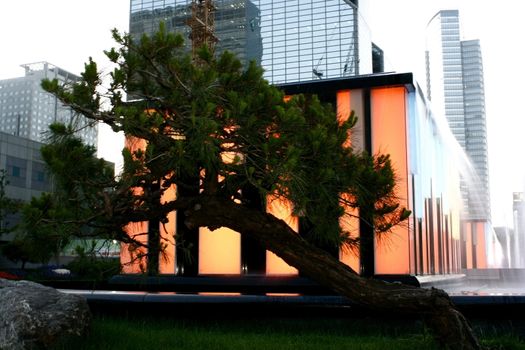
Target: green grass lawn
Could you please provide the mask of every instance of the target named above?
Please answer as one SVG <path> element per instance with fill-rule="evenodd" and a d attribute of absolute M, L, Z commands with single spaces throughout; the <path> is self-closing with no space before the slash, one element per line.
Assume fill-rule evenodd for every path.
<path fill-rule="evenodd" d="M 83 338 L 69 338 L 52 349 L 88 349 L 174 349 L 178 350 L 195 349 L 251 349 L 292 350 L 302 349 L 306 350 L 335 349 L 378 349 L 382 350 L 401 349 L 437 349 L 430 336 L 419 323 L 387 322 L 370 318 L 363 320 L 336 318 L 271 318 L 265 317 L 258 319 L 245 318 L 241 319 L 183 319 L 147 316 L 135 316 L 95 315 L 90 335 Z M 525 349 L 525 344 L 515 336 L 507 334 L 499 335 L 489 332 L 483 335 L 482 341 L 492 349 Z"/>

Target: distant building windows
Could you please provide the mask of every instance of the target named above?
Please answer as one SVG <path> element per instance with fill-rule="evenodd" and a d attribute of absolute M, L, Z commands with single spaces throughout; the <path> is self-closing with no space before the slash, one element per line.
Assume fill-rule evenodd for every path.
<path fill-rule="evenodd" d="M 7 156 L 6 158 L 7 180 L 11 186 L 22 187 L 26 187 L 26 178 L 27 160 L 11 156 Z"/>
<path fill-rule="evenodd" d="M 50 191 L 50 186 L 49 177 L 47 174 L 46 169 L 44 163 L 33 161 L 32 164 L 32 170 L 31 189 L 42 191 Z"/>
<path fill-rule="evenodd" d="M 21 168 L 17 166 L 12 166 L 11 171 L 11 176 L 16 177 L 18 177 L 18 179 L 21 175 Z"/>

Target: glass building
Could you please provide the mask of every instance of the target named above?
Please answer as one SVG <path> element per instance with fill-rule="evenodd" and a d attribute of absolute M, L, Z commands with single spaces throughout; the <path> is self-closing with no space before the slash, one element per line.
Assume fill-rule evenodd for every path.
<path fill-rule="evenodd" d="M 371 264 L 368 268 L 376 274 L 393 275 L 455 274 L 466 268 L 487 268 L 490 263 L 484 231 L 476 226 L 467 234 L 462 234 L 460 179 L 459 171 L 461 158 L 453 156 L 460 153 L 461 147 L 452 134 L 443 115 L 437 115 L 432 112 L 422 91 L 414 81 L 411 73 L 383 73 L 363 76 L 283 84 L 279 85 L 287 95 L 302 93 L 318 95 L 322 101 L 330 103 L 336 107 L 337 113 L 342 119 L 353 111 L 359 116 L 357 124 L 352 130 L 351 144 L 355 150 L 365 150 L 371 154 L 389 154 L 397 178 L 396 195 L 401 206 L 413 212 L 406 224 L 396 226 L 385 237 L 374 239 L 372 252 L 366 259 L 354 252 L 343 250 L 337 253 L 338 258 L 356 271 L 362 271 L 364 264 Z M 211 231 L 205 227 L 195 228 L 194 236 L 185 236 L 185 243 L 191 242 L 195 250 L 191 264 L 184 261 L 184 254 L 178 251 L 175 242 L 167 246 L 159 271 L 164 274 L 175 274 L 189 276 L 234 275 L 298 275 L 298 271 L 270 252 L 244 241 L 246 236 L 225 227 Z M 274 200 L 269 197 L 266 210 L 285 222 L 296 232 L 301 233 L 300 219 L 292 214 L 291 206 L 283 200 Z M 177 233 L 187 232 L 182 220 L 174 219 L 180 213 L 174 213 L 160 230 L 166 242 L 172 242 Z M 339 224 L 352 235 L 359 236 L 369 225 L 362 226 L 357 216 L 350 215 L 343 217 Z M 123 273 L 140 273 L 140 265 L 125 247 L 121 250 L 121 261 L 125 264 Z M 148 222 L 130 228 L 129 233 L 147 232 Z M 134 142 L 127 146 L 145 148 L 145 143 Z"/>
<path fill-rule="evenodd" d="M 451 132 L 443 111 L 433 112 L 411 73 L 399 74 L 390 73 L 370 74 L 383 71 L 380 63 L 384 52 L 371 44 L 369 33 L 358 11 L 358 1 L 316 0 L 305 1 L 289 0 L 216 0 L 215 33 L 219 40 L 217 51 L 228 49 L 235 52 L 244 60 L 260 60 L 268 80 L 283 89 L 287 95 L 302 93 L 316 93 L 322 101 L 336 106 L 338 115 L 347 115 L 353 110 L 359 116 L 358 123 L 352 131 L 352 148 L 374 154 L 388 152 L 398 178 L 397 195 L 401 205 L 413 212 L 407 224 L 395 227 L 389 236 L 387 245 L 376 240 L 368 258 L 336 251 L 337 257 L 357 271 L 363 271 L 363 265 L 375 274 L 437 274 L 458 273 L 464 268 L 486 268 L 489 262 L 484 232 L 474 221 L 465 234 L 461 219 L 462 207 L 459 170 L 462 159 L 457 157 L 465 145 L 465 137 L 458 143 L 455 137 L 458 131 Z M 224 227 L 211 232 L 203 226 L 187 232 L 178 213 L 174 213 L 160 233 L 167 241 L 182 232 L 194 250 L 192 263 L 185 262 L 175 243 L 169 245 L 159 273 L 191 276 L 264 274 L 269 275 L 297 275 L 298 271 L 264 248 L 246 241 L 246 236 Z M 185 24 L 190 14 L 191 1 L 171 0 L 132 0 L 130 32 L 133 37 L 154 32 L 160 21 L 164 21 L 170 30 L 182 32 L 187 37 L 190 31 Z M 438 61 L 441 72 L 445 66 L 447 81 L 455 88 L 447 92 L 446 98 L 454 103 L 450 108 L 464 136 L 463 72 L 461 46 L 455 22 L 446 23 L 448 37 L 456 38 L 458 42 L 440 48 L 453 62 Z M 266 210 L 289 224 L 292 229 L 301 233 L 300 221 L 285 203 L 277 203 L 269 198 Z M 140 273 L 140 266 L 123 247 L 120 260 L 126 264 L 123 273 Z M 352 217 L 339 223 L 348 231 L 358 236 L 364 232 L 357 218 Z M 146 232 L 148 223 L 144 222 L 127 233 Z M 143 148 L 146 144 L 130 143 L 127 148 Z M 255 40 L 248 46 L 248 32 Z M 444 93 L 435 98 L 446 100 Z M 259 44 L 260 50 L 252 49 Z"/>
<path fill-rule="evenodd" d="M 427 47 L 426 56 L 427 78 L 427 97 L 431 101 L 433 110 L 437 113 L 445 115 L 451 130 L 468 157 L 465 167 L 470 168 L 470 171 L 464 171 L 462 180 L 462 195 L 464 207 L 464 220 L 490 222 L 490 206 L 488 160 L 483 72 L 483 67 L 479 40 L 460 40 L 459 12 L 455 10 L 444 10 L 439 12 L 430 20 L 427 30 Z"/>
<path fill-rule="evenodd" d="M 98 130 L 96 126 L 91 126 L 87 119 L 76 114 L 70 108 L 66 107 L 54 96 L 44 91 L 41 87 L 41 82 L 43 78 L 56 79 L 62 84 L 66 84 L 78 81 L 79 77 L 47 62 L 30 63 L 21 66 L 25 69 L 25 76 L 10 79 L 0 80 L 0 131 L 13 135 L 22 137 L 41 142 L 45 139 L 44 133 L 48 131 L 48 126 L 54 122 L 61 122 L 67 125 L 72 125 L 78 131 L 78 135 L 87 144 L 97 146 Z"/>
<path fill-rule="evenodd" d="M 260 11 L 252 2 L 241 0 L 224 0 L 215 2 L 216 9 L 215 22 L 215 34 L 218 38 L 220 43 L 217 48 L 218 53 L 227 50 L 233 52 L 244 62 L 254 60 L 260 65 L 262 54 L 262 47 L 260 27 Z M 130 33 L 135 39 L 139 39 L 143 34 L 151 34 L 159 30 L 159 22 L 164 22 L 169 31 L 181 33 L 186 40 L 185 44 L 188 48 L 192 45 L 189 38 L 190 29 L 187 23 L 191 16 L 191 0 L 174 0 L 170 1 L 158 0 L 131 0 Z"/>
<path fill-rule="evenodd" d="M 231 50 L 244 62 L 254 60 L 265 68 L 265 78 L 272 83 L 283 83 L 340 77 L 372 73 L 372 45 L 369 31 L 359 13 L 357 0 L 313 0 L 309 1 L 289 0 L 217 0 L 213 2 L 216 8 L 215 19 L 215 34 L 219 40 L 216 51 Z M 191 0 L 131 0 L 130 33 L 135 39 L 145 33 L 149 34 L 157 30 L 160 21 L 164 21 L 169 30 L 180 32 L 188 39 L 189 27 L 185 24 L 191 14 Z"/>

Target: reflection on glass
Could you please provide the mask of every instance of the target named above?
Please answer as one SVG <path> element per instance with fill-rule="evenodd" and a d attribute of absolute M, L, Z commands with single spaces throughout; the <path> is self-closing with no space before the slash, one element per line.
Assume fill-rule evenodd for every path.
<path fill-rule="evenodd" d="M 265 78 L 272 83 L 284 83 L 302 80 L 322 79 L 371 73 L 371 44 L 368 29 L 359 14 L 355 1 L 331 0 L 313 0 L 306 3 L 297 0 L 216 0 L 215 32 L 219 40 L 217 52 L 228 50 L 234 52 L 245 63 L 253 59 L 265 69 Z M 190 15 L 190 0 L 131 0 L 131 10 L 130 33 L 133 37 L 139 37 L 144 33 L 152 33 L 157 29 L 160 21 L 164 21 L 169 30 L 181 32 L 186 39 L 190 33 L 185 23 Z"/>

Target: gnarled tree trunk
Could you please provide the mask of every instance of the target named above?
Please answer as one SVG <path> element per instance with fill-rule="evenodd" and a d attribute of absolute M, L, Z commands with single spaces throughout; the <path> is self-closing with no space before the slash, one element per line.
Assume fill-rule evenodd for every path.
<path fill-rule="evenodd" d="M 422 316 L 433 333 L 439 344 L 449 349 L 477 349 L 481 348 L 466 319 L 454 306 L 445 292 L 435 288 L 427 289 L 363 278 L 347 266 L 320 249 L 308 243 L 287 226 L 285 222 L 265 213 L 242 206 L 229 201 L 211 197 L 201 197 L 186 213 L 186 225 L 191 227 L 206 226 L 212 229 L 224 226 L 254 238 L 275 254 L 310 278 L 358 304 L 373 310 L 395 312 L 407 315 Z"/>

